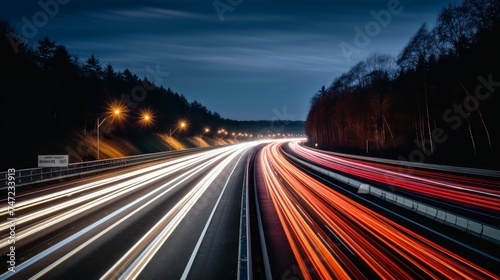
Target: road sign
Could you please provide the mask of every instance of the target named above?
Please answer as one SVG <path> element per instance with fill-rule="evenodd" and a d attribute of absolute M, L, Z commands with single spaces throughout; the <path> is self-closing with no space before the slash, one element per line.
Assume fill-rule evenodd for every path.
<path fill-rule="evenodd" d="M 38 155 L 38 167 L 67 167 L 69 162 L 69 156 L 67 155 Z"/>

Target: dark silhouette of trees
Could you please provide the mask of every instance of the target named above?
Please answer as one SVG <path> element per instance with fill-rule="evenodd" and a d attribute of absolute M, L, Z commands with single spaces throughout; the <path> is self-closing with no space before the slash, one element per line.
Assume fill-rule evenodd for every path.
<path fill-rule="evenodd" d="M 91 78 L 92 79 L 101 79 L 103 74 L 103 70 L 99 60 L 92 54 L 85 62 L 85 63 L 83 67 L 83 71 L 84 75 Z"/>
<path fill-rule="evenodd" d="M 467 9 L 466 5 L 462 4 L 460 5 L 450 5 L 441 11 L 438 17 L 436 28 L 434 29 L 439 45 L 440 43 L 441 50 L 447 51 L 454 55 L 458 55 L 470 46 L 473 42 L 473 37 L 477 30 L 476 26 L 471 19 L 472 15 Z"/>
<path fill-rule="evenodd" d="M 39 64 L 39 65 L 44 71 L 50 70 L 50 62 L 55 53 L 56 47 L 56 42 L 51 40 L 46 36 L 44 39 L 38 40 L 38 44 L 36 48 L 35 55 L 36 60 Z"/>
<path fill-rule="evenodd" d="M 133 137 L 148 133 L 164 133 L 175 127 L 180 119 L 189 121 L 189 130 L 181 132 L 184 137 L 198 135 L 207 126 L 213 131 L 220 129 L 253 133 L 265 130 L 273 133 L 273 128 L 269 121 L 242 122 L 225 119 L 196 101 L 189 102 L 183 95 L 160 85 L 156 85 L 146 77 L 141 78 L 127 69 L 118 72 L 110 63 L 103 65 L 94 54 L 82 61 L 77 54 L 70 54 L 66 47 L 46 37 L 40 40 L 32 47 L 25 44 L 8 21 L 0 19 L 0 82 L 3 101 L 0 104 L 3 131 L 9 134 L 1 148 L 2 155 L 26 166 L 36 166 L 36 154 L 51 153 L 55 150 L 65 154 L 64 148 L 76 132 L 89 136 L 95 127 L 96 118 L 104 114 L 110 103 L 122 103 L 128 113 L 123 126 L 102 127 L 101 135 L 109 136 Z M 288 122 L 277 122 L 276 127 L 285 129 L 276 132 L 303 133 L 303 122 Z M 140 112 L 146 111 L 154 114 L 154 124 L 146 127 L 139 125 Z"/>
<path fill-rule="evenodd" d="M 397 60 L 397 64 L 401 69 L 403 71 L 415 70 L 417 66 L 430 59 L 431 56 L 437 54 L 434 49 L 435 48 L 432 36 L 429 32 L 425 23 L 419 28 L 419 29 L 402 51 L 399 56 Z"/>
<path fill-rule="evenodd" d="M 459 4 L 447 6 L 438 14 L 435 26 L 430 31 L 424 23 L 402 50 L 396 60 L 384 55 L 374 54 L 355 65 L 351 69 L 334 80 L 331 86 L 314 94 L 305 127 L 310 145 L 325 149 L 384 156 L 406 158 L 414 150 L 420 150 L 425 158 L 410 160 L 442 162 L 452 164 L 494 166 L 500 167 L 497 159 L 500 154 L 500 129 L 497 124 L 500 120 L 498 89 L 500 78 L 500 12 L 500 0 L 466 0 Z"/>
<path fill-rule="evenodd" d="M 104 81 L 106 81 L 108 83 L 113 83 L 117 77 L 117 75 L 113 67 L 109 62 L 104 69 L 103 71 L 103 75 Z"/>

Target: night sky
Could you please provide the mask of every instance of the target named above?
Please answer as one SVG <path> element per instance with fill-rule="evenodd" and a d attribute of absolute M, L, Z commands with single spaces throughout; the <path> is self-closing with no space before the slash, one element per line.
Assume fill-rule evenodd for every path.
<path fill-rule="evenodd" d="M 77 54 L 82 62 L 94 53 L 103 66 L 110 62 L 118 72 L 128 68 L 141 78 L 158 68 L 161 73 L 153 81 L 182 94 L 190 101 L 197 100 L 223 117 L 240 120 L 282 119 L 305 120 L 309 107 L 309 100 L 322 85 L 329 86 L 333 79 L 373 52 L 386 53 L 397 56 L 410 38 L 425 21 L 431 29 L 439 11 L 448 4 L 461 1 L 416 1 L 376 0 L 325 1 L 317 0 L 258 1 L 250 0 L 157 1 L 103 0 L 24 0 L 20 1 L 3 1 L 0 5 L 0 18 L 9 19 L 29 45 L 46 36 L 67 47 L 71 54 Z M 356 27 L 363 31 L 374 18 L 374 14 L 390 15 L 390 19 L 380 16 L 378 26 L 368 30 L 373 32 L 363 44 L 355 44 Z M 347 56 L 342 52 L 341 44 L 360 47 Z M 51 3 L 45 11 L 39 3 Z"/>

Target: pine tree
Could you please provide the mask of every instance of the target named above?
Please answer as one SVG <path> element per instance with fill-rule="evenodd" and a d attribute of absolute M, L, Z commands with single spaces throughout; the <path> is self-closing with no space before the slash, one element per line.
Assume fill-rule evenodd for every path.
<path fill-rule="evenodd" d="M 36 59 L 40 67 L 45 71 L 50 70 L 50 61 L 54 55 L 55 54 L 56 46 L 56 42 L 51 40 L 46 36 L 44 39 L 38 40 L 38 44 L 35 51 Z"/>
<path fill-rule="evenodd" d="M 105 68 L 104 71 L 104 78 L 107 82 L 111 82 L 112 81 L 116 78 L 116 74 L 113 67 L 110 63 L 108 63 Z"/>
<path fill-rule="evenodd" d="M 85 75 L 91 78 L 97 79 L 101 79 L 103 74 L 102 66 L 101 65 L 99 59 L 98 59 L 92 54 L 85 62 L 83 69 Z"/>

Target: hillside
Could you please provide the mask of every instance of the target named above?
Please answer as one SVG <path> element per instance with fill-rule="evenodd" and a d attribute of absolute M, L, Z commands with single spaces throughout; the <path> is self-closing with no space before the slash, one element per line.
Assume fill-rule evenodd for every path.
<path fill-rule="evenodd" d="M 460 4 L 449 6 L 440 12 L 432 30 L 423 24 L 397 57 L 379 53 L 375 53 L 355 65 L 347 72 L 337 77 L 329 87 L 323 87 L 313 96 L 305 127 L 310 146 L 317 146 L 322 149 L 398 159 L 408 161 L 447 164 L 500 169 L 500 141 L 500 117 L 498 92 L 500 77 L 500 3 L 494 0 L 466 0 Z"/>
<path fill-rule="evenodd" d="M 0 113 L 3 119 L 2 126 L 3 144 L 0 148 L 3 169 L 14 167 L 20 168 L 32 167 L 38 154 L 72 154 L 71 161 L 90 160 L 95 159 L 96 139 L 99 130 L 104 156 L 112 157 L 159 151 L 169 149 L 161 135 L 168 135 L 180 140 L 179 148 L 201 145 L 214 145 L 216 140 L 209 140 L 206 144 L 195 140 L 201 135 L 206 139 L 218 139 L 217 144 L 227 143 L 254 135 L 255 137 L 278 133 L 293 134 L 302 134 L 304 122 L 300 121 L 280 120 L 241 121 L 226 119 L 196 101 L 189 102 L 185 96 L 158 84 L 163 80 L 152 74 L 141 78 L 129 70 L 116 71 L 111 64 L 102 65 L 98 58 L 93 55 L 86 59 L 80 59 L 77 54 L 70 54 L 66 47 L 46 37 L 32 46 L 25 44 L 8 21 L 0 20 L 0 82 L 3 100 L 0 104 Z"/>

